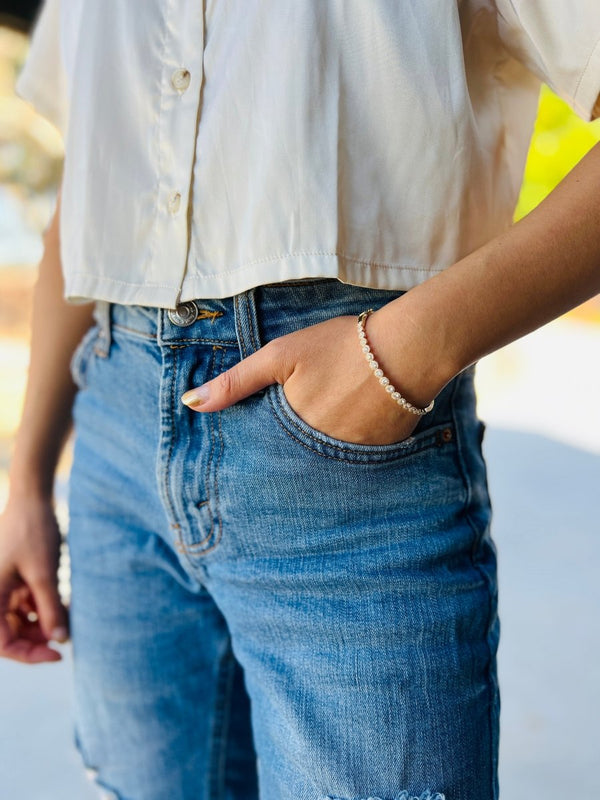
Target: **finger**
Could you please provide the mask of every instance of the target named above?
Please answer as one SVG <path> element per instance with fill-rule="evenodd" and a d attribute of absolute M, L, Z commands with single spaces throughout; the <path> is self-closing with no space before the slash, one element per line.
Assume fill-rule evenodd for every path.
<path fill-rule="evenodd" d="M 2 653 L 9 645 L 13 639 L 13 632 L 7 618 L 4 614 L 0 613 L 0 653 Z"/>
<path fill-rule="evenodd" d="M 283 383 L 287 377 L 285 363 L 281 355 L 281 348 L 275 346 L 275 341 L 269 343 L 234 366 L 208 382 L 185 393 L 181 399 L 184 404 L 197 411 L 216 411 L 226 408 L 275 382 Z"/>
<path fill-rule="evenodd" d="M 48 578 L 40 578 L 30 581 L 30 586 L 34 599 L 41 629 L 48 640 L 52 640 L 65 643 L 68 639 L 68 624 L 66 610 L 60 600 L 56 581 Z"/>
<path fill-rule="evenodd" d="M 0 647 L 0 657 L 8 658 L 19 662 L 32 664 L 36 663 L 55 662 L 62 659 L 61 653 L 51 648 L 46 644 L 32 642 L 26 639 L 16 639 L 7 643 L 4 647 Z"/>
<path fill-rule="evenodd" d="M 46 638 L 36 624 L 27 623 L 16 612 L 10 612 L 5 615 L 0 613 L 0 656 L 24 663 L 37 663 L 58 661 L 62 658 L 61 654 L 49 647 Z"/>

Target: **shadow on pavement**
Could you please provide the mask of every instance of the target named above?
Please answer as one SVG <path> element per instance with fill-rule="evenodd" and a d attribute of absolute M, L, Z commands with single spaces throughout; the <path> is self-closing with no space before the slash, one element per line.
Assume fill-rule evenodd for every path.
<path fill-rule="evenodd" d="M 500 611 L 502 630 L 499 664 L 502 699 L 500 773 L 501 797 L 507 800 L 528 800 L 533 797 L 597 796 L 600 791 L 600 745 L 596 722 L 600 709 L 600 685 L 597 665 L 600 659 L 600 583 L 597 576 L 600 563 L 600 457 L 538 435 L 495 429 L 487 431 L 485 447 L 494 512 L 494 533 L 499 555 Z"/>

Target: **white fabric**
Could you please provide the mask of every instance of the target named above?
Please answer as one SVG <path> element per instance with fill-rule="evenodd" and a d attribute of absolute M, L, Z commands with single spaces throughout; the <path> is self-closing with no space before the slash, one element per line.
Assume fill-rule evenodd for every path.
<path fill-rule="evenodd" d="M 143 0 L 47 0 L 32 41 L 31 54 L 18 83 L 18 92 L 58 125 L 66 137 L 61 224 L 61 249 L 67 297 L 173 307 L 179 299 L 228 296 L 262 283 L 313 276 L 327 276 L 377 288 L 408 289 L 452 263 L 507 227 L 515 205 L 535 113 L 540 79 L 546 81 L 587 119 L 600 90 L 600 1 L 592 0 L 436 0 Z"/>

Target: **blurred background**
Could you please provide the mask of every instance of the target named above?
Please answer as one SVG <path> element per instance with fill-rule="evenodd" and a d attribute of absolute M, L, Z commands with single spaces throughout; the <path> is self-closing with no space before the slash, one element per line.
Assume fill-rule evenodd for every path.
<path fill-rule="evenodd" d="M 595 796 L 600 790 L 600 746 L 595 724 L 600 711 L 600 690 L 596 666 L 600 658 L 600 583 L 597 577 L 600 560 L 600 517 L 597 495 L 600 485 L 600 301 L 597 297 L 562 318 L 482 361 L 478 369 L 479 410 L 488 427 L 485 442 L 495 514 L 494 535 L 498 546 L 503 634 L 499 659 L 503 709 L 501 747 L 501 792 L 505 800 L 525 800 L 533 796 Z M 28 323 L 36 266 L 41 254 L 41 233 L 51 214 L 62 165 L 62 141 L 57 131 L 14 94 L 14 82 L 27 53 L 27 33 L 37 2 L 15 2 L 0 5 L 0 509 L 7 494 L 6 472 L 25 387 L 28 358 Z M 18 800 L 83 800 L 96 796 L 82 774 L 71 745 L 69 665 L 69 646 L 65 646 L 62 664 L 27 667 L 0 661 L 0 796 Z M 543 88 L 516 219 L 529 212 L 600 138 L 600 121 L 586 125 L 547 89 Z M 68 526 L 65 502 L 69 452 L 63 458 L 57 482 L 57 508 L 63 527 Z M 68 593 L 68 565 L 63 564 L 62 589 Z"/>

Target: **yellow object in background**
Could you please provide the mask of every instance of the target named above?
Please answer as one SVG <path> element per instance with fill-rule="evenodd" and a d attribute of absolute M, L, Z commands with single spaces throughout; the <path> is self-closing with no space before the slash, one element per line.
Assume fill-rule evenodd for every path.
<path fill-rule="evenodd" d="M 548 194 L 595 144 L 600 141 L 600 119 L 590 123 L 585 123 L 571 111 L 568 105 L 544 86 L 541 92 L 537 119 L 530 147 L 521 191 L 514 218 L 518 220 L 528 213 L 545 198 Z M 600 295 L 575 309 L 569 315 L 583 321 L 594 322 L 600 325 Z"/>
<path fill-rule="evenodd" d="M 600 119 L 590 123 L 585 123 L 571 111 L 568 105 L 544 86 L 541 92 L 537 119 L 527 161 L 523 183 L 518 204 L 515 213 L 515 221 L 524 216 L 543 200 L 547 195 L 600 139 Z"/>

